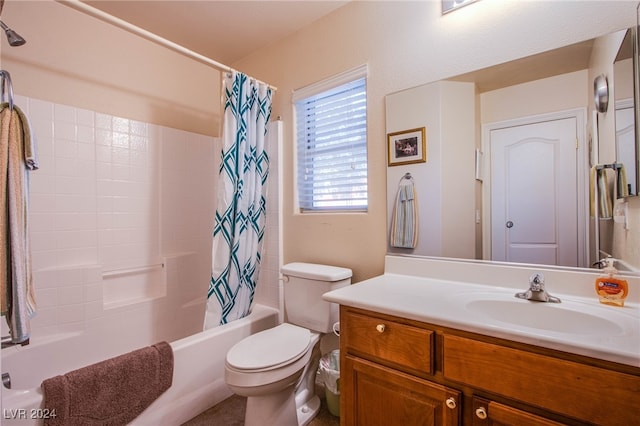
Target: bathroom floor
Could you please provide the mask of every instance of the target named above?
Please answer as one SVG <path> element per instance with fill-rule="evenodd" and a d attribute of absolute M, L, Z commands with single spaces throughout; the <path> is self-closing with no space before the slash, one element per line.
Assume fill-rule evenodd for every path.
<path fill-rule="evenodd" d="M 234 395 L 185 423 L 181 426 L 213 426 L 217 425 L 232 426 L 243 426 L 246 402 L 246 398 Z M 333 415 L 328 411 L 325 398 L 321 398 L 321 406 L 320 411 L 316 417 L 309 423 L 309 426 L 339 426 L 340 422 L 340 418 Z M 325 393 L 323 392 L 318 394 L 321 396 Z"/>

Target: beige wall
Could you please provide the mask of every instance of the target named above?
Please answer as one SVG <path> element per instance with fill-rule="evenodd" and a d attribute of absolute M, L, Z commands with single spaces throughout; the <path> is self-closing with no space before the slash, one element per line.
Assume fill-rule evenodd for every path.
<path fill-rule="evenodd" d="M 158 45 L 51 0 L 7 0 L 1 18 L 27 40 L 25 46 L 10 48 L 3 39 L 0 66 L 11 73 L 14 89 L 17 94 L 114 115 L 208 135 L 219 135 L 220 74 L 217 70 L 194 61 Z"/>
<path fill-rule="evenodd" d="M 482 124 L 498 122 L 557 111 L 562 111 L 577 108 L 586 108 L 591 102 L 592 95 L 589 89 L 593 85 L 589 83 L 587 70 L 574 72 L 492 91 L 481 94 L 481 120 Z"/>
<path fill-rule="evenodd" d="M 288 38 L 248 57 L 233 65 L 279 87 L 274 102 L 274 114 L 283 116 L 285 130 L 283 159 L 284 199 L 284 261 L 315 261 L 351 267 L 355 271 L 354 282 L 382 273 L 386 246 L 386 145 L 384 96 L 393 92 L 587 39 L 634 25 L 636 3 L 628 1 L 619 2 L 515 1 L 484 0 L 444 16 L 437 1 L 411 2 L 379 2 L 355 1 Z M 300 215 L 295 213 L 293 202 L 294 182 L 294 169 L 291 91 L 364 63 L 369 65 L 368 92 L 369 213 L 360 215 Z"/>

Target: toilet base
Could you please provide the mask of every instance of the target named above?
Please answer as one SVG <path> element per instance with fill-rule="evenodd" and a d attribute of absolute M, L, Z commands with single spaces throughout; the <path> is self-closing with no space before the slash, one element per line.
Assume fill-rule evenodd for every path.
<path fill-rule="evenodd" d="M 320 409 L 321 402 L 319 397 L 316 394 L 311 400 L 297 409 L 297 417 L 299 426 L 305 426 L 309 424 L 316 416 Z"/>
<path fill-rule="evenodd" d="M 295 394 L 290 390 L 262 396 L 253 396 L 247 397 L 244 426 L 262 426 L 267 425 L 290 426 L 306 426 L 315 418 L 320 409 L 321 403 L 320 399 L 317 394 L 296 409 L 296 401 Z"/>
<path fill-rule="evenodd" d="M 295 396 L 290 387 L 282 391 L 261 396 L 251 396 L 247 398 L 245 417 L 245 426 L 261 426 L 268 425 L 291 426 L 298 426 L 298 420 L 296 411 Z"/>

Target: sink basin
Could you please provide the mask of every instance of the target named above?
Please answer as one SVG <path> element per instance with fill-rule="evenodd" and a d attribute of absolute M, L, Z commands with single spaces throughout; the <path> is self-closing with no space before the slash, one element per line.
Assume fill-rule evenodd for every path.
<path fill-rule="evenodd" d="M 563 303 L 548 303 L 525 300 L 516 298 L 512 292 L 504 291 L 471 291 L 451 294 L 447 297 L 467 314 L 475 318 L 475 320 L 488 325 L 492 323 L 501 326 L 510 326 L 514 328 L 528 329 L 540 333 L 554 333 L 601 337 L 615 337 L 626 336 L 639 333 L 640 327 L 637 318 L 625 308 L 612 307 L 600 304 L 595 300 L 565 297 L 558 295 Z"/>
<path fill-rule="evenodd" d="M 589 335 L 625 335 L 625 327 L 609 319 L 593 313 L 577 311 L 571 308 L 567 309 L 567 305 L 527 301 L 513 298 L 515 300 L 476 300 L 466 303 L 466 310 L 505 323 L 514 324 L 524 327 L 556 332 Z"/>

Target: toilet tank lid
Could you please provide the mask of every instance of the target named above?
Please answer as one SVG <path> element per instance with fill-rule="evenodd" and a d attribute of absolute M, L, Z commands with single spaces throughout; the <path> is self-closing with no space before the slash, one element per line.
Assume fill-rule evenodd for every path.
<path fill-rule="evenodd" d="M 281 271 L 284 276 L 292 276 L 314 280 L 333 282 L 349 278 L 352 276 L 352 269 L 340 267 L 318 264 L 298 262 L 294 262 L 282 266 Z"/>

